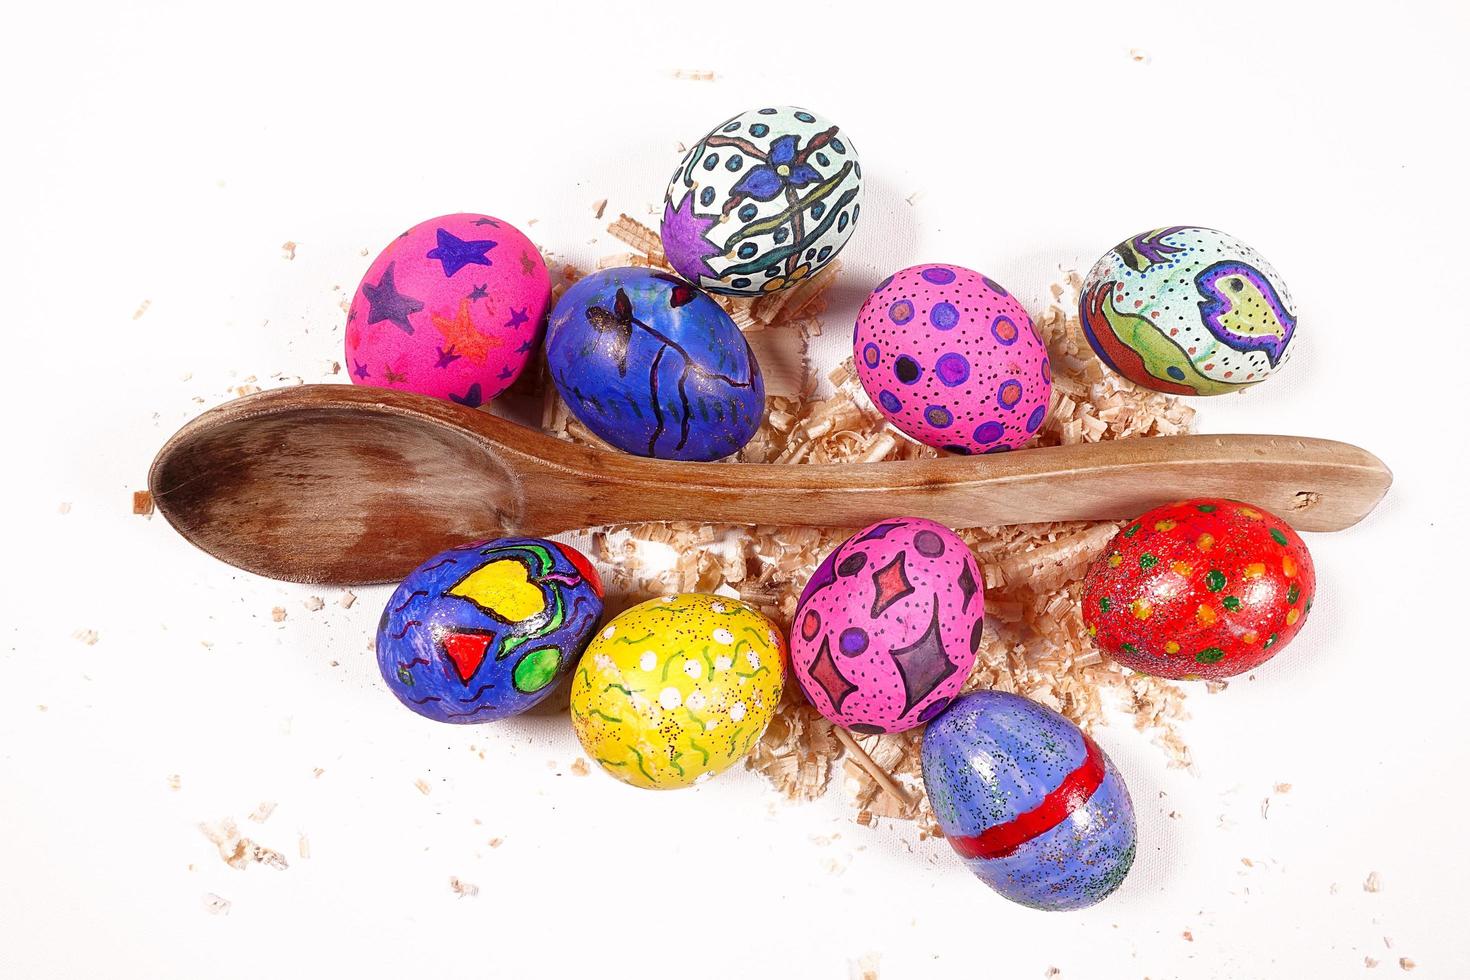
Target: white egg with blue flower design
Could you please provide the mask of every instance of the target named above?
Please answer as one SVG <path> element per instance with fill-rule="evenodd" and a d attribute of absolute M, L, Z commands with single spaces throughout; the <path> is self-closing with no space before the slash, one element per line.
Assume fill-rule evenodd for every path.
<path fill-rule="evenodd" d="M 833 259 L 851 237 L 860 215 L 862 176 L 857 151 L 846 134 L 828 120 L 806 110 L 788 106 L 750 110 L 721 123 L 691 148 L 668 184 L 660 233 L 668 261 L 681 275 L 706 290 L 725 294 L 756 296 L 789 287 L 814 274 Z"/>

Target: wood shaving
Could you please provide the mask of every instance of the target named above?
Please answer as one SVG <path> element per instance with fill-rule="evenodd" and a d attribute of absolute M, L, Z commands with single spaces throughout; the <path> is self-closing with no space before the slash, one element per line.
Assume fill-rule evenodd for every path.
<path fill-rule="evenodd" d="M 276 851 L 258 844 L 249 838 L 241 837 L 233 820 L 226 818 L 214 823 L 200 823 L 199 829 L 218 849 L 221 858 L 232 868 L 243 870 L 252 864 L 263 864 L 277 870 L 287 870 L 288 864 L 284 856 Z"/>
<path fill-rule="evenodd" d="M 902 814 L 911 815 L 915 812 L 917 804 L 907 789 L 877 760 L 865 750 L 850 733 L 839 727 L 833 727 L 832 732 L 843 745 L 848 757 L 846 768 L 851 774 L 859 770 L 872 778 L 894 803 Z"/>
<path fill-rule="evenodd" d="M 58 513 L 62 515 L 69 514 L 72 508 L 72 504 L 69 502 L 61 502 L 58 506 Z"/>
<path fill-rule="evenodd" d="M 133 491 L 132 498 L 132 513 L 135 515 L 149 517 L 154 513 L 155 507 L 151 492 L 147 490 Z"/>
<path fill-rule="evenodd" d="M 248 817 L 249 820 L 261 824 L 267 821 L 278 804 L 273 801 L 263 801 L 257 807 Z"/>
<path fill-rule="evenodd" d="M 99 638 L 97 631 L 90 629 L 81 629 L 76 631 L 72 634 L 73 638 L 87 646 L 93 646 L 98 642 Z"/>
<path fill-rule="evenodd" d="M 151 300 L 145 298 L 136 309 L 131 318 L 135 321 L 141 318 L 147 311 L 151 305 Z"/>
<path fill-rule="evenodd" d="M 1292 783 L 1276 783 L 1273 788 L 1273 791 L 1278 794 L 1283 795 L 1291 792 L 1292 788 Z"/>
<path fill-rule="evenodd" d="M 570 767 L 570 772 L 576 776 L 586 776 L 590 774 L 590 769 L 586 761 L 581 758 L 574 760 Z"/>
<path fill-rule="evenodd" d="M 287 611 L 282 607 L 278 606 L 271 609 L 271 617 L 273 621 L 278 623 L 284 621 L 287 617 Z"/>
<path fill-rule="evenodd" d="M 303 603 L 304 608 L 311 612 L 316 612 L 321 610 L 325 607 L 325 602 L 321 597 L 313 595 L 308 597 Z"/>
<path fill-rule="evenodd" d="M 879 965 L 881 953 L 873 952 L 867 952 L 849 963 L 849 973 L 851 980 L 879 980 Z"/>
<path fill-rule="evenodd" d="M 414 781 L 414 786 L 424 795 L 429 795 L 431 791 L 430 785 L 424 780 L 420 778 Z"/>
<path fill-rule="evenodd" d="M 293 241 L 288 240 L 282 244 L 281 248 L 282 252 L 282 257 L 287 260 L 294 260 L 296 253 L 297 244 Z"/>
<path fill-rule="evenodd" d="M 1417 965 L 1413 960 L 1407 957 L 1401 957 L 1398 962 L 1401 969 L 1407 972 L 1415 969 Z"/>
<path fill-rule="evenodd" d="M 478 896 L 479 892 L 479 887 L 472 883 L 462 880 L 455 876 L 449 877 L 449 886 L 454 893 L 461 898 Z"/>
<path fill-rule="evenodd" d="M 660 266 L 667 266 L 661 241 L 658 233 L 637 221 L 625 213 L 621 213 L 616 221 L 607 227 L 609 234 L 645 255 L 648 262 Z"/>
<path fill-rule="evenodd" d="M 213 893 L 206 893 L 202 898 L 202 903 L 205 910 L 214 915 L 223 915 L 228 914 L 231 908 L 231 902 Z"/>
<path fill-rule="evenodd" d="M 593 203 L 593 213 L 595 218 L 600 219 L 603 217 L 606 206 L 608 202 L 606 198 L 602 198 Z"/>
<path fill-rule="evenodd" d="M 339 607 L 346 609 L 350 609 L 357 600 L 356 594 L 349 590 L 343 593 L 338 602 Z"/>
<path fill-rule="evenodd" d="M 504 843 L 504 839 L 499 837 L 489 839 L 487 843 L 493 849 L 500 847 Z"/>
<path fill-rule="evenodd" d="M 303 859 L 310 859 L 311 855 L 311 851 L 309 839 L 306 834 L 298 834 L 298 854 Z"/>
<path fill-rule="evenodd" d="M 1101 655 L 1087 637 L 1080 610 L 1081 579 L 1089 562 L 1104 550 L 1122 522 L 1056 522 L 1006 527 L 958 529 L 984 568 L 987 619 L 980 649 L 965 690 L 988 688 L 1023 694 L 1063 713 L 1087 731 L 1106 723 L 1109 709 L 1120 709 L 1165 752 L 1172 767 L 1189 768 L 1193 762 L 1178 727 L 1187 717 L 1182 686 L 1127 671 Z M 806 358 L 806 339 L 820 334 L 826 296 L 841 267 L 835 262 L 796 287 L 753 299 L 715 296 L 757 350 L 768 385 L 767 419 L 735 459 L 747 463 L 839 463 L 937 458 L 938 451 L 897 435 L 867 399 L 849 359 L 826 374 L 834 391 L 818 398 L 818 380 Z M 610 570 L 607 583 L 610 615 L 653 596 L 684 592 L 722 592 L 748 601 L 781 626 L 789 625 L 799 594 L 819 561 L 855 529 L 694 524 L 685 522 L 606 527 L 593 532 L 593 552 Z M 920 838 L 939 833 L 921 784 L 918 732 L 862 737 L 857 743 L 916 804 L 907 808 L 864 767 L 848 757 L 832 728 L 791 685 L 767 730 L 745 761 L 789 799 L 813 799 L 827 790 L 839 764 L 855 816 L 865 826 L 882 817 L 915 821 Z M 1074 272 L 1051 288 L 1051 301 L 1034 322 L 1049 351 L 1054 377 L 1051 408 L 1034 445 L 1051 446 L 1183 434 L 1192 428 L 1195 412 L 1177 398 L 1141 388 L 1104 368 L 1083 337 L 1075 310 L 1082 277 Z M 631 265 L 669 269 L 657 232 L 623 213 L 607 230 L 632 251 L 606 257 L 597 268 Z M 600 445 L 542 380 L 542 423 L 548 432 L 573 443 Z M 569 285 L 581 272 L 568 266 L 563 275 Z"/>
<path fill-rule="evenodd" d="M 177 792 L 181 787 L 181 776 L 177 774 L 172 774 L 167 779 L 167 783 L 170 789 Z"/>
<path fill-rule="evenodd" d="M 1362 886 L 1363 891 L 1370 893 L 1377 893 L 1381 891 L 1382 887 L 1382 882 L 1381 877 L 1377 871 L 1373 871 L 1367 877 Z"/>
<path fill-rule="evenodd" d="M 676 79 L 711 82 L 716 80 L 716 73 L 711 70 L 701 70 L 677 69 L 672 72 L 672 77 Z"/>
<path fill-rule="evenodd" d="M 1380 964 L 1378 960 L 1370 956 L 1364 956 L 1364 962 L 1365 968 L 1372 969 L 1376 968 Z"/>
<path fill-rule="evenodd" d="M 634 266 L 653 267 L 660 267 L 650 261 L 644 253 L 627 252 L 609 255 L 599 259 L 595 267 L 599 271 L 604 269 Z"/>
<path fill-rule="evenodd" d="M 747 339 L 760 365 L 768 397 L 797 398 L 801 395 L 807 379 L 806 338 L 789 331 L 762 330 L 747 334 Z"/>

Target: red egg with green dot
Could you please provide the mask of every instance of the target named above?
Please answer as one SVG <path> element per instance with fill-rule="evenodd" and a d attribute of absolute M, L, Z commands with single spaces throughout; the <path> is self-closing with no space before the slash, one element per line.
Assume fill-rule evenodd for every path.
<path fill-rule="evenodd" d="M 1123 664 L 1142 673 L 1174 679 L 1220 679 L 1249 671 L 1274 657 L 1295 637 L 1305 621 L 1316 592 L 1312 559 L 1303 541 L 1285 521 L 1259 507 L 1233 500 L 1203 497 L 1158 507 L 1126 525 L 1087 570 L 1083 593 L 1083 619 L 1098 648 Z"/>

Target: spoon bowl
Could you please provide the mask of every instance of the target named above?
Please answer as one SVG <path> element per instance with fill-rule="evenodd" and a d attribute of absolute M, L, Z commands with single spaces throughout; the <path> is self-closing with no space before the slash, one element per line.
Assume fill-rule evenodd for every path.
<path fill-rule="evenodd" d="M 523 504 L 516 475 L 469 432 L 394 410 L 389 404 L 304 404 L 241 399 L 185 427 L 159 452 L 148 481 L 161 514 L 189 541 L 238 567 L 274 578 L 327 582 L 378 582 L 398 579 L 430 554 L 467 541 L 509 533 L 518 527 Z"/>

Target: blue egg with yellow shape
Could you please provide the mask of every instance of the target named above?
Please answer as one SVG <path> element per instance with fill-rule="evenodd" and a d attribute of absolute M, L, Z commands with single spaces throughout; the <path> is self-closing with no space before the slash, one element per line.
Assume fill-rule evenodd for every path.
<path fill-rule="evenodd" d="M 1136 820 L 1128 790 L 1115 766 L 1090 737 L 1058 712 L 1023 697 L 999 691 L 978 691 L 958 698 L 927 727 L 921 748 L 924 785 L 942 831 L 973 873 L 1006 899 L 1041 910 L 1068 910 L 1090 907 L 1114 892 L 1129 872 L 1136 852 Z"/>
<path fill-rule="evenodd" d="M 597 572 L 585 556 L 569 546 L 538 538 L 505 538 L 466 545 L 437 554 L 407 576 L 389 599 L 379 623 L 376 642 L 377 659 L 384 682 L 403 704 L 424 717 L 447 723 L 485 723 L 517 714 L 540 702 L 573 667 L 595 631 L 603 611 L 603 589 Z"/>
<path fill-rule="evenodd" d="M 577 418 L 597 436 L 620 450 L 641 456 L 684 461 L 710 461 L 739 452 L 762 422 L 765 404 L 764 382 L 755 355 L 729 314 L 707 294 L 677 276 L 644 268 L 615 268 L 591 274 L 571 286 L 557 303 L 548 324 L 546 347 L 548 370 L 560 395 Z"/>

